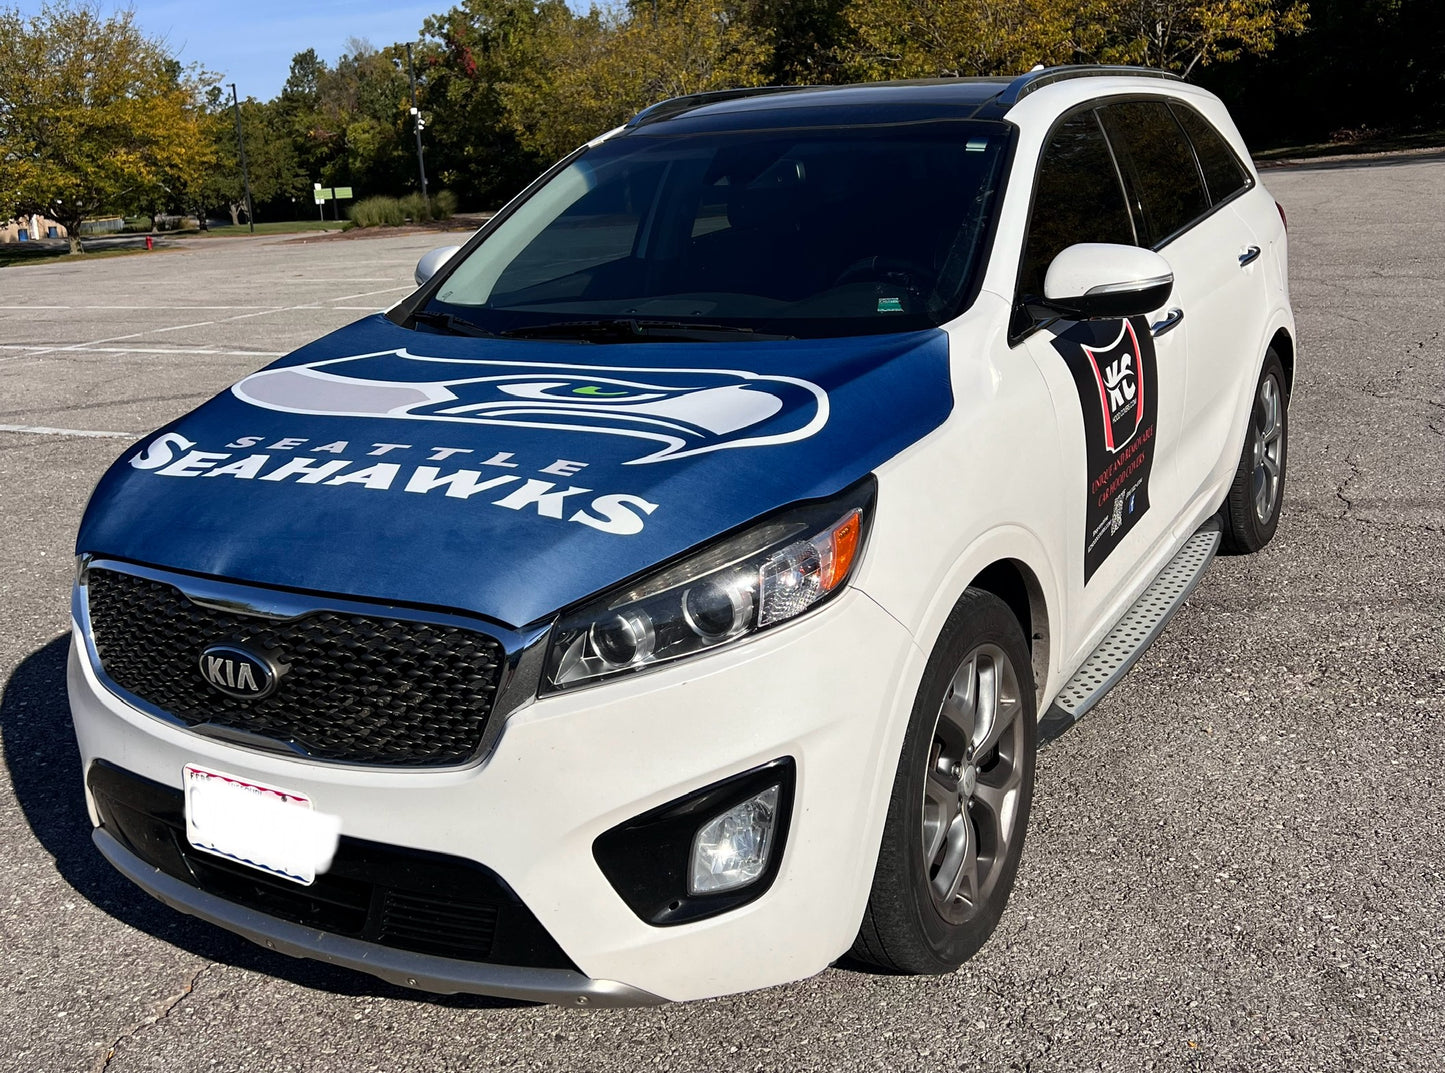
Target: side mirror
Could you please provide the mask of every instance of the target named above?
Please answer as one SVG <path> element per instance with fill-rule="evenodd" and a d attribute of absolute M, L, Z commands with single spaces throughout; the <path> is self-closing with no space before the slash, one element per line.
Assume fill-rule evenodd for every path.
<path fill-rule="evenodd" d="M 1140 247 L 1100 243 L 1082 243 L 1067 247 L 1054 258 L 1045 277 L 1043 307 L 1070 320 L 1118 319 L 1147 314 L 1166 304 L 1172 289 L 1174 277 L 1169 263 L 1157 253 Z"/>
<path fill-rule="evenodd" d="M 415 283 L 420 286 L 426 283 L 444 263 L 460 250 L 461 246 L 449 246 L 432 250 L 422 256 L 419 260 L 414 272 Z"/>

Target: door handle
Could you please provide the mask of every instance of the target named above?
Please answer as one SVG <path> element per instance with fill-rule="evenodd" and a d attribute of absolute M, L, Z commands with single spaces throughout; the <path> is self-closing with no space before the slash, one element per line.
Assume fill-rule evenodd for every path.
<path fill-rule="evenodd" d="M 1257 259 L 1261 254 L 1261 248 L 1253 245 L 1248 247 L 1239 255 L 1238 260 L 1241 267 L 1247 266 Z"/>
<path fill-rule="evenodd" d="M 1150 326 L 1151 337 L 1157 338 L 1166 334 L 1178 326 L 1184 318 L 1184 311 L 1180 308 L 1174 308 L 1169 310 L 1164 319 L 1155 323 Z"/>

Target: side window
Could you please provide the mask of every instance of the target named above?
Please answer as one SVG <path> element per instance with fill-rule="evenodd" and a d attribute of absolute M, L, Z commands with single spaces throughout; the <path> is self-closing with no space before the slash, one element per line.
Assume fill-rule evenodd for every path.
<path fill-rule="evenodd" d="M 1042 155 L 1019 281 L 1020 296 L 1041 296 L 1048 265 L 1065 247 L 1082 242 L 1104 242 L 1134 245 L 1135 237 L 1109 149 L 1092 110 L 1073 115 L 1057 128 Z"/>
<path fill-rule="evenodd" d="M 1139 244 L 1156 248 L 1210 210 L 1210 203 L 1189 142 L 1165 101 L 1142 101 L 1108 105 L 1098 111 L 1120 166 L 1139 228 Z"/>
<path fill-rule="evenodd" d="M 1169 107 L 1192 142 L 1212 203 L 1218 204 L 1249 186 L 1251 178 L 1224 138 L 1206 119 L 1193 109 L 1177 102 L 1171 102 Z"/>

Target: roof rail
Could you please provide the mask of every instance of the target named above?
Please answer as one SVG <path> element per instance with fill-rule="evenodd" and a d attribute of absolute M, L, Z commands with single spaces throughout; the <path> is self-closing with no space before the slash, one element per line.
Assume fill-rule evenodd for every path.
<path fill-rule="evenodd" d="M 1045 86 L 1074 78 L 1124 75 L 1148 77 L 1181 81 L 1181 77 L 1171 72 L 1149 67 L 1101 65 L 1067 65 L 1033 70 L 1014 79 L 997 98 L 998 103 L 1004 106 L 1012 106 L 1029 94 Z"/>
<path fill-rule="evenodd" d="M 799 90 L 807 87 L 789 86 L 765 86 L 717 90 L 676 97 L 656 103 L 640 111 L 625 125 L 625 129 L 630 129 L 679 115 L 693 109 L 714 103 L 746 97 Z"/>

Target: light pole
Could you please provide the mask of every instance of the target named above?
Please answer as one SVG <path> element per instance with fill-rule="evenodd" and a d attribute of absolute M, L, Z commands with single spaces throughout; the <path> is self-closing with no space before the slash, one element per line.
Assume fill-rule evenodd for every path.
<path fill-rule="evenodd" d="M 421 190 L 424 204 L 429 206 L 427 178 L 425 172 L 421 134 L 425 124 L 417 106 L 416 93 L 416 85 L 412 55 L 412 45 L 408 43 L 406 48 L 411 100 L 410 113 L 414 120 L 414 129 Z"/>
<path fill-rule="evenodd" d="M 243 136 L 236 85 L 232 82 L 233 108 L 237 133 L 240 160 L 244 182 L 249 231 L 254 234 L 254 215 Z"/>

